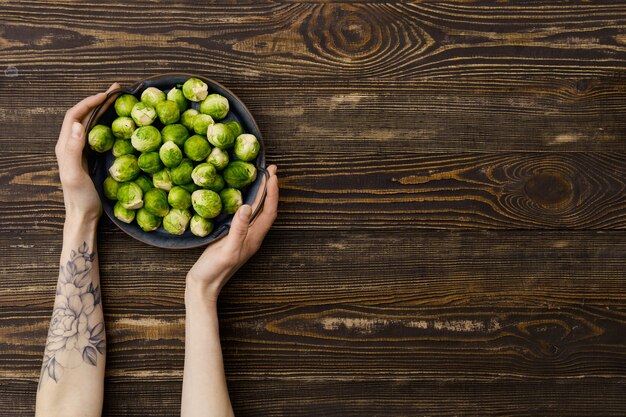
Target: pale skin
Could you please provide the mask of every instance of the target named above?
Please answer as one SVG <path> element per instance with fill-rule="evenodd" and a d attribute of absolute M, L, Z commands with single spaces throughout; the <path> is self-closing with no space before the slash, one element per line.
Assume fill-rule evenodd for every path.
<path fill-rule="evenodd" d="M 84 155 L 85 139 L 85 124 L 89 115 L 105 98 L 105 93 L 100 93 L 83 100 L 66 113 L 55 151 L 57 157 L 66 213 L 58 283 L 37 397 L 36 417 L 96 417 L 102 414 L 105 361 L 105 337 L 96 246 L 97 223 L 102 211 L 100 199 L 88 174 Z M 258 217 L 250 223 L 251 207 L 245 204 L 235 213 L 229 235 L 207 247 L 186 277 L 185 301 L 186 313 L 186 335 L 181 417 L 234 416 L 228 392 L 221 351 L 217 313 L 217 300 L 222 288 L 239 268 L 257 251 L 276 217 L 278 200 L 278 184 L 275 166 L 270 166 L 266 200 Z M 120 88 L 118 84 L 113 84 L 110 89 Z"/>

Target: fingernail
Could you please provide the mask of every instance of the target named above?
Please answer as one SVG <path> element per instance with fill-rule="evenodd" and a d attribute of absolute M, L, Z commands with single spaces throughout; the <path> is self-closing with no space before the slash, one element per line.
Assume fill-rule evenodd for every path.
<path fill-rule="evenodd" d="M 248 205 L 244 205 L 240 207 L 239 212 L 240 217 L 245 220 L 249 220 L 251 213 L 251 207 Z"/>
<path fill-rule="evenodd" d="M 72 125 L 71 133 L 73 137 L 79 139 L 81 135 L 82 130 L 82 126 L 80 123 L 76 122 L 75 121 Z"/>

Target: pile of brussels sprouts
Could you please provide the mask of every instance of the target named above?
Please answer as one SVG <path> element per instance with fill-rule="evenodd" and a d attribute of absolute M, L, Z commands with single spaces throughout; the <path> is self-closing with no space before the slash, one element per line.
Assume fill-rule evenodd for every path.
<path fill-rule="evenodd" d="M 114 107 L 118 117 L 108 126 L 101 124 L 95 125 L 88 134 L 88 142 L 93 150 L 101 153 L 111 151 L 115 159 L 103 184 L 104 195 L 115 202 L 113 211 L 116 218 L 126 223 L 136 222 L 141 229 L 147 232 L 156 230 L 161 226 L 172 235 L 182 235 L 188 227 L 195 236 L 205 237 L 214 229 L 213 219 L 222 214 L 234 214 L 243 203 L 242 189 L 257 179 L 257 171 L 253 162 L 261 148 L 255 135 L 244 133 L 241 125 L 233 120 L 220 123 L 229 114 L 229 101 L 219 94 L 208 94 L 208 85 L 197 78 L 190 78 L 182 86 L 178 85 L 166 93 L 155 87 L 149 87 L 142 92 L 140 100 L 129 94 L 121 95 L 115 102 Z M 189 102 L 200 102 L 199 111 L 189 107 Z M 158 120 L 162 126 L 160 130 L 153 123 Z"/>

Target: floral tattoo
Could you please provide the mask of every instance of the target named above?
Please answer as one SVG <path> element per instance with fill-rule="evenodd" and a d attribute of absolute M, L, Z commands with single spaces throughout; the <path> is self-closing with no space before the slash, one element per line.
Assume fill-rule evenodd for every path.
<path fill-rule="evenodd" d="M 64 370 L 79 367 L 83 362 L 96 367 L 99 352 L 104 355 L 105 347 L 105 333 L 103 320 L 99 314 L 95 314 L 96 308 L 100 302 L 100 287 L 94 287 L 89 275 L 95 256 L 95 252 L 91 252 L 85 241 L 76 251 L 72 250 L 68 261 L 65 266 L 60 265 L 60 277 L 56 292 L 54 307 L 45 350 L 40 382 L 47 376 L 56 382 L 62 377 Z"/>

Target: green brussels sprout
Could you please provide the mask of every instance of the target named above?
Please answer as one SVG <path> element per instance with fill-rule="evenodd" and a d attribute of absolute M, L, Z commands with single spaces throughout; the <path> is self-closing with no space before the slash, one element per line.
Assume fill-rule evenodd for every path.
<path fill-rule="evenodd" d="M 244 133 L 241 125 L 238 121 L 230 120 L 232 121 L 224 122 L 224 123 L 231 131 L 233 137 L 235 137 L 235 138 Z"/>
<path fill-rule="evenodd" d="M 214 182 L 217 175 L 216 168 L 212 164 L 208 163 L 201 163 L 194 168 L 191 175 L 193 182 L 199 186 L 203 187 Z"/>
<path fill-rule="evenodd" d="M 117 200 L 117 192 L 119 188 L 120 184 L 120 183 L 116 181 L 111 177 L 109 176 L 104 180 L 103 185 L 103 191 L 106 198 L 113 201 Z"/>
<path fill-rule="evenodd" d="M 153 174 L 163 169 L 163 165 L 160 158 L 159 153 L 154 151 L 152 152 L 145 152 L 140 155 L 138 159 L 138 165 L 141 170 L 149 174 Z"/>
<path fill-rule="evenodd" d="M 113 163 L 109 169 L 109 173 L 112 178 L 118 182 L 122 182 L 131 181 L 137 177 L 140 171 L 138 164 L 137 156 L 131 154 L 127 154 L 116 158 Z"/>
<path fill-rule="evenodd" d="M 137 126 L 146 126 L 152 124 L 155 120 L 157 116 L 156 111 L 153 107 L 147 104 L 142 102 L 137 102 L 133 107 L 131 112 L 131 116 Z"/>
<path fill-rule="evenodd" d="M 211 152 L 211 148 L 207 140 L 202 136 L 198 135 L 194 135 L 187 139 L 184 144 L 183 148 L 185 155 L 190 159 L 194 161 L 201 161 L 207 158 L 210 152 Z"/>
<path fill-rule="evenodd" d="M 221 170 L 225 168 L 229 162 L 229 157 L 228 152 L 219 148 L 213 148 L 206 161 L 214 166 L 217 170 Z"/>
<path fill-rule="evenodd" d="M 88 142 L 91 148 L 95 151 L 101 153 L 108 151 L 112 148 L 115 140 L 112 130 L 107 126 L 100 124 L 96 124 L 90 131 L 88 137 Z"/>
<path fill-rule="evenodd" d="M 189 78 L 183 85 L 182 89 L 184 97 L 189 100 L 194 102 L 198 102 L 205 99 L 208 93 L 208 85 L 202 81 L 196 78 Z"/>
<path fill-rule="evenodd" d="M 256 158 L 258 154 L 260 149 L 260 145 L 257 139 L 254 135 L 250 134 L 242 134 L 236 138 L 234 146 L 234 152 L 237 158 L 243 161 L 251 161 Z"/>
<path fill-rule="evenodd" d="M 163 226 L 165 230 L 171 234 L 180 235 L 184 233 L 191 219 L 191 215 L 188 210 L 172 208 L 163 219 Z"/>
<path fill-rule="evenodd" d="M 113 121 L 111 128 L 113 133 L 116 138 L 123 139 L 130 139 L 132 134 L 136 127 L 136 126 L 132 118 L 124 116 L 120 116 Z"/>
<path fill-rule="evenodd" d="M 183 93 L 181 89 L 174 87 L 167 94 L 167 99 L 176 103 L 181 113 L 188 107 L 188 102 L 185 98 Z"/>
<path fill-rule="evenodd" d="M 156 127 L 152 126 L 143 126 L 136 129 L 133 133 L 131 139 L 132 144 L 135 149 L 141 152 L 148 152 L 155 151 L 160 148 L 161 142 L 161 135 L 159 131 Z"/>
<path fill-rule="evenodd" d="M 178 121 L 180 117 L 180 111 L 177 104 L 175 102 L 168 100 L 157 103 L 155 108 L 157 113 L 158 117 L 162 124 L 167 125 L 172 124 Z"/>
<path fill-rule="evenodd" d="M 186 190 L 190 193 L 192 193 L 197 190 L 202 188 L 195 184 L 196 183 L 191 182 L 191 183 L 181 185 L 179 186 Z"/>
<path fill-rule="evenodd" d="M 191 205 L 191 194 L 186 190 L 180 186 L 175 186 L 168 192 L 168 202 L 171 207 L 181 209 L 188 209 Z"/>
<path fill-rule="evenodd" d="M 130 140 L 122 139 L 116 139 L 113 145 L 112 150 L 112 154 L 116 157 L 129 154 L 134 154 L 135 150 Z"/>
<path fill-rule="evenodd" d="M 187 129 L 184 125 L 180 124 L 171 124 L 165 126 L 161 131 L 162 142 L 174 142 L 177 146 L 182 148 L 184 146 L 184 142 L 188 139 L 189 133 Z"/>
<path fill-rule="evenodd" d="M 127 117 L 131 116 L 131 111 L 132 113 L 133 106 L 139 102 L 135 96 L 128 94 L 124 94 L 115 100 L 114 107 L 116 112 L 118 116 L 123 117 Z"/>
<path fill-rule="evenodd" d="M 150 190 L 154 188 L 153 184 L 151 179 L 144 175 L 139 175 L 134 181 L 142 190 L 144 194 Z"/>
<path fill-rule="evenodd" d="M 193 129 L 196 134 L 205 135 L 209 126 L 215 123 L 211 116 L 204 114 L 199 114 L 195 116 L 193 124 Z"/>
<path fill-rule="evenodd" d="M 164 168 L 164 169 L 153 174 L 153 185 L 157 188 L 167 191 L 170 191 L 173 185 L 171 178 L 170 171 L 168 168 Z"/>
<path fill-rule="evenodd" d="M 213 181 L 209 183 L 202 187 L 203 188 L 211 190 L 217 192 L 221 191 L 225 186 L 226 185 L 222 175 L 218 174 L 213 178 Z"/>
<path fill-rule="evenodd" d="M 178 166 L 181 162 L 183 158 L 182 152 L 178 146 L 173 142 L 165 142 L 161 147 L 159 151 L 159 155 L 163 163 L 166 167 L 171 168 Z"/>
<path fill-rule="evenodd" d="M 193 131 L 193 126 L 195 119 L 195 117 L 200 113 L 196 110 L 191 108 L 186 110 L 181 114 L 180 121 L 189 131 Z"/>
<path fill-rule="evenodd" d="M 192 177 L 191 175 L 194 167 L 192 162 L 186 158 L 181 161 L 179 165 L 175 167 L 170 169 L 170 174 L 172 182 L 177 185 L 182 185 L 187 184 L 192 182 Z"/>
<path fill-rule="evenodd" d="M 118 201 L 114 206 L 113 210 L 114 216 L 122 222 L 130 224 L 134 220 L 135 216 L 135 210 L 131 209 L 127 209 L 122 206 Z"/>
<path fill-rule="evenodd" d="M 191 232 L 195 235 L 199 237 L 204 237 L 211 233 L 214 227 L 214 225 L 212 221 L 204 218 L 197 214 L 194 214 L 190 221 L 190 225 L 189 225 Z"/>
<path fill-rule="evenodd" d="M 154 215 L 148 211 L 144 208 L 140 208 L 136 213 L 136 219 L 137 223 L 142 230 L 148 232 L 156 230 L 161 224 L 162 219 L 158 216 Z"/>
<path fill-rule="evenodd" d="M 206 135 L 207 135 L 207 139 L 212 145 L 221 149 L 227 149 L 233 146 L 235 138 L 232 134 L 231 130 L 225 125 L 221 123 L 216 123 L 208 127 Z"/>
<path fill-rule="evenodd" d="M 216 217 L 219 215 L 222 209 L 222 204 L 219 195 L 215 192 L 210 190 L 202 189 L 194 192 L 191 194 L 193 208 L 197 214 L 204 218 L 209 219 Z"/>
<path fill-rule="evenodd" d="M 117 196 L 118 203 L 120 203 L 124 208 L 129 209 L 137 209 L 143 207 L 143 192 L 141 188 L 136 183 L 132 182 L 125 182 L 120 185 L 118 189 Z"/>
<path fill-rule="evenodd" d="M 223 176 L 226 183 L 231 187 L 240 189 L 251 183 L 256 179 L 257 173 L 256 167 L 250 163 L 242 161 L 233 161 L 224 169 Z"/>
<path fill-rule="evenodd" d="M 143 198 L 144 200 L 144 206 L 143 208 L 151 214 L 161 217 L 165 216 L 168 212 L 170 208 L 167 199 L 167 194 L 163 189 L 153 188 L 145 193 Z"/>
<path fill-rule="evenodd" d="M 149 87 L 143 91 L 141 95 L 141 102 L 142 102 L 152 107 L 156 107 L 158 103 L 166 100 L 166 96 L 164 92 L 159 89 L 155 87 Z"/>
<path fill-rule="evenodd" d="M 229 109 L 229 103 L 226 97 L 222 96 L 218 94 L 210 94 L 202 101 L 199 108 L 201 113 L 209 115 L 215 119 L 218 120 L 225 118 L 227 116 Z"/>
<path fill-rule="evenodd" d="M 243 199 L 241 191 L 237 189 L 233 188 L 225 188 L 218 193 L 222 202 L 222 212 L 228 214 L 234 214 L 243 204 Z"/>

